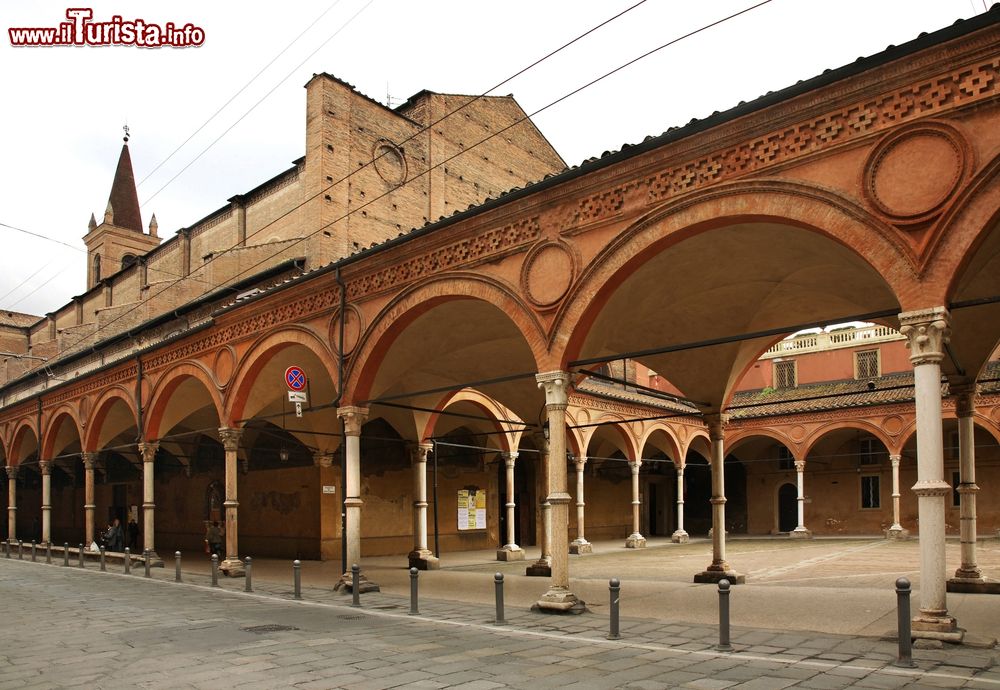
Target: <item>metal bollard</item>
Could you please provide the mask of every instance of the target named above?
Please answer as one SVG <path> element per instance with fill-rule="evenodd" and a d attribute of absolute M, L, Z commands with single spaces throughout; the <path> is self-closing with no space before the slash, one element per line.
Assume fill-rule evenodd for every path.
<path fill-rule="evenodd" d="M 717 647 L 718 651 L 732 651 L 732 647 L 730 643 L 730 611 L 729 607 L 730 583 L 727 579 L 721 579 L 718 584 L 719 598 L 719 613 L 720 617 L 719 634 L 719 643 Z"/>
<path fill-rule="evenodd" d="M 81 542 L 79 545 L 79 551 L 78 555 L 79 559 L 79 568 L 85 568 L 84 558 L 85 554 L 84 546 Z"/>
<path fill-rule="evenodd" d="M 124 574 L 130 574 L 131 570 L 131 559 L 130 550 L 127 546 L 124 550 Z"/>
<path fill-rule="evenodd" d="M 301 590 L 301 562 L 298 560 L 294 560 L 292 565 L 293 571 L 293 599 L 302 599 Z"/>
<path fill-rule="evenodd" d="M 4 554 L 6 558 L 10 558 L 10 555 L 9 544 L 6 540 L 2 542 Z"/>
<path fill-rule="evenodd" d="M 610 604 L 610 611 L 609 634 L 606 639 L 615 640 L 620 639 L 620 581 L 616 578 L 611 578 L 609 582 Z"/>
<path fill-rule="evenodd" d="M 245 559 L 245 592 L 252 592 L 252 559 L 249 555 Z"/>
<path fill-rule="evenodd" d="M 175 551 L 175 582 L 182 582 L 181 569 L 181 563 L 182 555 L 180 551 Z"/>
<path fill-rule="evenodd" d="M 106 570 L 106 551 L 104 546 L 100 546 L 100 570 L 105 573 Z"/>
<path fill-rule="evenodd" d="M 504 616 L 504 600 L 503 587 L 504 577 L 502 573 L 497 572 L 494 576 L 495 586 L 495 596 L 496 606 L 495 625 L 505 625 L 506 623 Z"/>
<path fill-rule="evenodd" d="M 18 541 L 18 558 L 23 561 L 23 541 L 19 540 Z"/>
<path fill-rule="evenodd" d="M 419 572 L 416 567 L 412 567 L 409 569 L 410 581 L 410 608 L 409 615 L 418 615 L 418 580 Z"/>
<path fill-rule="evenodd" d="M 356 607 L 360 607 L 360 591 L 359 593 L 360 586 L 359 582 L 360 576 L 360 568 L 358 564 L 353 564 L 351 568 L 352 578 L 352 606 Z"/>
<path fill-rule="evenodd" d="M 144 576 L 147 578 L 151 577 L 150 568 L 151 567 L 150 560 L 151 560 L 150 553 L 149 549 L 144 549 L 143 553 L 144 565 Z"/>
<path fill-rule="evenodd" d="M 35 541 L 33 540 L 32 539 L 31 546 L 31 560 L 32 562 L 36 562 L 36 550 L 37 546 Z"/>
<path fill-rule="evenodd" d="M 898 657 L 894 664 L 895 666 L 911 668 L 915 666 L 912 657 L 912 643 L 910 609 L 910 600 L 911 586 L 909 581 L 905 578 L 896 579 L 898 629 Z"/>
<path fill-rule="evenodd" d="M 64 553 L 63 566 L 68 568 L 69 564 L 69 547 L 68 543 L 64 542 Z"/>
<path fill-rule="evenodd" d="M 46 542 L 46 563 L 51 565 L 52 561 L 52 556 L 51 549 L 52 545 L 50 540 L 49 542 Z"/>
<path fill-rule="evenodd" d="M 217 554 L 212 554 L 211 561 L 211 587 L 219 587 L 218 577 L 219 569 L 218 570 L 219 563 L 219 559 Z"/>

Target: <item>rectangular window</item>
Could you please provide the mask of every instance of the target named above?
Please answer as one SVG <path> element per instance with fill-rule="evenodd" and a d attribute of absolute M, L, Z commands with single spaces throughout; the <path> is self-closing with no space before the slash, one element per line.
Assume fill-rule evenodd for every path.
<path fill-rule="evenodd" d="M 881 459 L 881 443 L 875 439 L 870 438 L 859 440 L 859 465 L 876 465 L 880 463 Z"/>
<path fill-rule="evenodd" d="M 791 470 L 795 469 L 794 464 L 794 457 L 787 447 L 781 446 L 778 449 L 778 470 Z"/>
<path fill-rule="evenodd" d="M 877 378 L 880 376 L 880 351 L 877 349 L 860 351 L 855 353 L 855 378 L 859 380 Z"/>
<path fill-rule="evenodd" d="M 960 498 L 961 496 L 957 489 L 961 482 L 960 479 L 960 472 L 956 471 L 952 471 L 952 478 L 953 482 L 952 503 L 953 507 L 960 507 Z"/>
<path fill-rule="evenodd" d="M 774 385 L 775 389 L 793 388 L 797 386 L 796 377 L 796 364 L 794 360 L 788 360 L 784 361 L 774 361 Z"/>
<path fill-rule="evenodd" d="M 861 477 L 861 505 L 862 509 L 875 509 L 880 508 L 880 477 L 876 475 L 867 475 Z"/>

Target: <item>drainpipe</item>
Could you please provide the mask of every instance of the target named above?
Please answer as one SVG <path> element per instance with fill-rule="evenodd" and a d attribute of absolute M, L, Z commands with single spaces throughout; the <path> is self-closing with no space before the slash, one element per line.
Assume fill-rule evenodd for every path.
<path fill-rule="evenodd" d="M 135 395 L 137 414 L 137 434 L 136 443 L 140 444 L 145 442 L 144 435 L 143 409 L 142 392 L 141 390 L 143 378 L 143 367 L 141 357 L 136 355 L 137 375 L 137 380 L 136 384 Z"/>
<path fill-rule="evenodd" d="M 346 286 L 342 279 L 340 266 L 338 264 L 335 274 L 335 279 L 340 291 L 340 312 L 338 360 L 338 390 L 334 405 L 335 409 L 339 408 L 343 399 L 345 358 L 344 349 L 346 313 Z M 346 451 L 346 423 L 342 416 L 337 415 L 340 420 L 341 448 L 341 556 L 342 564 L 341 573 L 347 572 L 346 509 L 347 464 Z"/>

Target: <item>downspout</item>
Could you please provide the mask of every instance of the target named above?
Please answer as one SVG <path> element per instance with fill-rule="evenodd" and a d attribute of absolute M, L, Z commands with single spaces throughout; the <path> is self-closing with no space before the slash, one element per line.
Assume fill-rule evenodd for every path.
<path fill-rule="evenodd" d="M 335 280 L 340 291 L 340 313 L 338 359 L 338 389 L 336 398 L 334 402 L 335 409 L 340 407 L 343 397 L 344 383 L 345 356 L 344 351 L 346 312 L 346 287 L 342 279 L 340 266 L 338 264 L 335 274 Z M 338 415 L 340 420 L 341 450 L 341 553 L 342 566 L 341 572 L 346 574 L 348 566 L 347 562 L 346 507 L 347 466 L 346 445 L 346 423 L 343 417 Z"/>
<path fill-rule="evenodd" d="M 38 396 L 37 415 L 38 448 L 37 454 L 37 458 L 40 464 L 42 458 L 42 445 L 43 441 L 42 422 L 43 403 L 41 394 Z"/>
<path fill-rule="evenodd" d="M 144 442 L 144 431 L 143 410 L 142 391 L 141 391 L 143 379 L 143 367 L 141 358 L 138 354 L 136 357 L 137 373 L 137 377 L 135 393 L 135 397 L 137 413 L 137 434 L 136 443 L 140 444 Z"/>

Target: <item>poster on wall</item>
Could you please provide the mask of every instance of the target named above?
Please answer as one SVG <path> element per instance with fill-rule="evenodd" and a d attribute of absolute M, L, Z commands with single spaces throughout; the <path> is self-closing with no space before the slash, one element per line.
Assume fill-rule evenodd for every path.
<path fill-rule="evenodd" d="M 486 489 L 464 489 L 458 491 L 458 509 L 457 522 L 459 531 L 486 529 Z"/>

